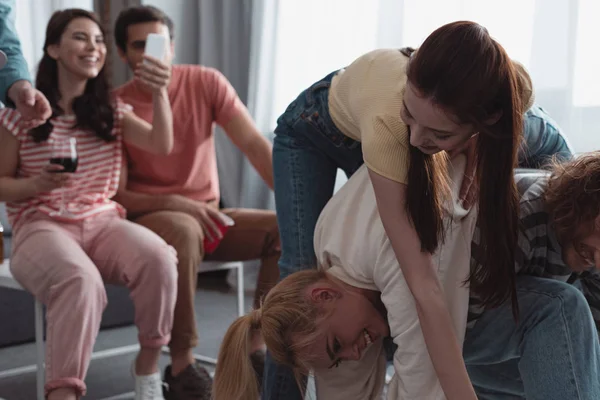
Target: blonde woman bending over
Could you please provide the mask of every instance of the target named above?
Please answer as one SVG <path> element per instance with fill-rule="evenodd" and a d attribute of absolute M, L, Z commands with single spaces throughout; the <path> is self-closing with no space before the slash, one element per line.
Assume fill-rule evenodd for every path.
<path fill-rule="evenodd" d="M 314 244 L 319 266 L 318 270 L 306 270 L 292 274 L 281 282 L 267 295 L 261 308 L 237 320 L 229 329 L 220 350 L 215 379 L 214 396 L 216 400 L 256 399 L 258 392 L 257 381 L 248 357 L 252 329 L 260 328 L 268 348 L 276 362 L 292 367 L 300 384 L 302 376 L 314 370 L 318 399 L 337 400 L 380 399 L 384 386 L 386 367 L 383 339 L 391 335 L 398 347 L 394 356 L 395 374 L 388 391 L 388 399 L 446 399 L 431 361 L 421 330 L 416 305 L 381 221 L 367 167 L 363 165 L 328 203 L 321 214 L 316 227 Z M 435 253 L 433 258 L 444 293 L 444 300 L 450 312 L 456 337 L 462 343 L 466 326 L 469 292 L 463 283 L 468 277 L 471 240 L 477 216 L 476 209 L 464 210 L 457 200 L 465 164 L 465 156 L 458 156 L 451 167 L 455 203 L 447 205 L 445 241 Z"/>

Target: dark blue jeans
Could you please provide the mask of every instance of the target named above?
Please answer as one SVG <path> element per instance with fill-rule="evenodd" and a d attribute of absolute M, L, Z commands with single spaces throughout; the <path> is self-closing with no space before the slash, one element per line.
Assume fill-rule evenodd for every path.
<path fill-rule="evenodd" d="M 520 310 L 520 322 L 515 324 L 511 308 L 507 306 L 485 311 L 472 328 L 467 330 L 463 350 L 463 354 L 469 375 L 479 398 L 483 400 L 519 399 L 536 400 L 589 400 L 600 399 L 600 347 L 596 328 L 588 305 L 582 293 L 572 285 L 549 279 L 522 276 L 517 279 L 517 293 Z"/>
<path fill-rule="evenodd" d="M 316 267 L 316 259 L 313 244 L 313 233 L 319 214 L 333 194 L 338 167 L 342 169 L 349 178 L 363 163 L 362 151 L 360 143 L 347 137 L 335 126 L 329 114 L 328 97 L 333 72 L 303 92 L 289 106 L 285 112 L 278 120 L 273 150 L 273 163 L 276 207 L 282 246 L 282 252 L 279 262 L 280 280 L 299 270 Z M 273 363 L 267 351 L 262 399 L 276 400 L 302 400 L 301 393 L 290 369 Z"/>
<path fill-rule="evenodd" d="M 320 213 L 332 195 L 338 168 L 342 169 L 349 178 L 363 163 L 362 149 L 360 143 L 344 135 L 335 125 L 330 116 L 328 104 L 329 89 L 334 72 L 314 84 L 299 95 L 279 118 L 273 148 L 273 163 L 276 207 L 282 247 L 282 253 L 279 262 L 280 280 L 299 270 L 316 267 L 316 259 L 313 244 L 314 229 Z M 290 369 L 275 364 L 267 352 L 262 400 L 301 400 L 301 393 Z M 538 123 L 533 129 L 528 129 L 529 118 L 526 114 L 525 127 L 526 138 L 532 132 L 540 132 Z M 539 146 L 535 149 L 538 153 L 558 151 L 553 147 Z M 556 130 L 546 130 L 541 134 L 556 135 Z"/>

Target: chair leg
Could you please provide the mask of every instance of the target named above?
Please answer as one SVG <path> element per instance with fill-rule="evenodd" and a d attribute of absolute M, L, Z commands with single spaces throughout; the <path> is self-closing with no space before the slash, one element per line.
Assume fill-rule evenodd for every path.
<path fill-rule="evenodd" d="M 245 315 L 244 292 L 244 270 L 243 263 L 241 263 L 237 269 L 237 279 L 238 313 L 238 317 Z"/>
<path fill-rule="evenodd" d="M 45 378 L 44 363 L 45 355 L 43 333 L 44 335 L 43 305 L 37 300 L 35 300 L 35 331 L 37 363 L 36 379 L 37 399 L 40 400 L 44 400 L 44 388 Z"/>

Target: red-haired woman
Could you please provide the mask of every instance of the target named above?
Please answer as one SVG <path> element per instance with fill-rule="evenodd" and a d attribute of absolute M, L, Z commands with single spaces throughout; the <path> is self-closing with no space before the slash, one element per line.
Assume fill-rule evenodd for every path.
<path fill-rule="evenodd" d="M 313 233 L 319 214 L 332 195 L 337 169 L 341 168 L 349 177 L 364 163 L 368 168 L 382 221 L 415 302 L 427 348 L 446 397 L 451 400 L 476 399 L 461 354 L 431 256 L 443 239 L 444 205 L 449 196 L 447 159 L 467 151 L 469 163 L 462 190 L 466 202 L 478 207 L 483 266 L 473 270 L 470 277 L 470 290 L 480 298 L 484 306 L 495 306 L 511 300 L 516 314 L 514 256 L 517 239 L 518 196 L 513 176 L 521 143 L 524 118 L 533 101 L 531 82 L 525 70 L 511 60 L 502 46 L 491 37 L 486 29 L 477 23 L 462 21 L 448 24 L 434 31 L 416 51 L 409 49 L 376 50 L 362 56 L 346 68 L 330 74 L 307 89 L 292 103 L 278 120 L 273 155 L 276 205 L 283 251 L 279 263 L 281 279 L 299 270 L 316 267 Z M 301 394 L 290 370 L 276 364 L 267 356 L 262 399 L 300 400 Z"/>

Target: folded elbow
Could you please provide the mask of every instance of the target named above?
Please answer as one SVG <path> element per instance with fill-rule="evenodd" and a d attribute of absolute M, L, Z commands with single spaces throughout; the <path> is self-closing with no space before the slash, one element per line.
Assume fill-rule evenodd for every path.
<path fill-rule="evenodd" d="M 159 154 L 162 155 L 168 155 L 172 152 L 174 145 L 172 141 L 171 141 L 160 147 Z"/>
<path fill-rule="evenodd" d="M 174 145 L 173 141 L 169 141 L 161 141 L 157 143 L 152 146 L 152 151 L 154 154 L 161 155 L 165 156 L 170 154 L 172 152 Z"/>

